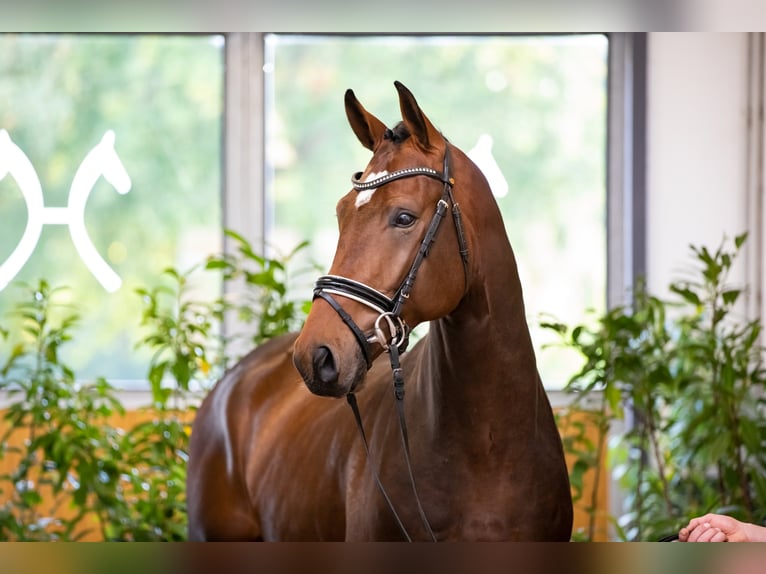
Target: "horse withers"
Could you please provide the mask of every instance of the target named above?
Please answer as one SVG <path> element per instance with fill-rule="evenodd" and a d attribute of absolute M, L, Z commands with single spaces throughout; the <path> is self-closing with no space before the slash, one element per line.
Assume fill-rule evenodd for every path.
<path fill-rule="evenodd" d="M 258 347 L 226 373 L 202 403 L 192 429 L 187 490 L 190 540 L 494 540 L 568 541 L 572 532 L 572 500 L 562 446 L 549 401 L 538 373 L 527 322 L 517 268 L 500 213 L 485 177 L 463 152 L 447 141 L 428 119 L 409 90 L 397 81 L 402 121 L 391 129 L 367 111 L 349 89 L 345 97 L 346 114 L 354 134 L 373 155 L 365 170 L 352 176 L 353 187 L 337 204 L 339 240 L 330 272 L 316 281 L 314 304 L 300 333 L 283 336 Z M 409 329 L 423 322 L 430 322 L 429 332 L 407 351 Z M 359 409 L 352 413 L 344 396 Z"/>

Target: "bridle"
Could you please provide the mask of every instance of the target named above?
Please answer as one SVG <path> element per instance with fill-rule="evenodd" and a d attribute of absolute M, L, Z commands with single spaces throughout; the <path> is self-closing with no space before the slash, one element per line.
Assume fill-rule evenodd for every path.
<path fill-rule="evenodd" d="M 394 295 L 390 298 L 374 288 L 355 280 L 335 275 L 323 275 L 315 281 L 313 299 L 322 298 L 337 312 L 355 336 L 369 369 L 372 365 L 370 343 L 379 343 L 387 353 L 393 345 L 401 353 L 407 349 L 410 329 L 401 316 L 404 304 L 410 296 L 420 267 L 428 254 L 442 220 L 451 204 L 466 281 L 468 274 L 468 253 L 459 205 L 454 200 L 452 193 L 453 179 L 451 175 L 451 153 L 447 144 L 443 162 L 443 172 L 425 167 L 405 168 L 369 181 L 361 181 L 362 172 L 355 173 L 351 180 L 354 189 L 359 192 L 375 189 L 397 180 L 418 176 L 423 176 L 438 180 L 444 184 L 443 193 L 436 206 L 436 210 L 407 273 Z M 377 312 L 373 336 L 367 337 L 335 299 L 333 294 L 361 303 Z M 381 328 L 383 320 L 389 329 L 390 340 L 386 340 Z"/>
<path fill-rule="evenodd" d="M 355 280 L 335 275 L 327 275 L 317 278 L 314 289 L 314 299 L 321 298 L 333 308 L 355 336 L 369 369 L 372 365 L 370 343 L 378 343 L 389 354 L 404 454 L 410 482 L 422 521 L 432 540 L 436 539 L 424 512 L 417 493 L 410 461 L 408 438 L 404 415 L 404 378 L 398 357 L 408 347 L 410 330 L 401 315 L 404 305 L 409 298 L 422 263 L 428 255 L 442 221 L 450 206 L 457 236 L 466 285 L 468 284 L 468 252 L 459 205 L 454 200 L 452 189 L 455 182 L 451 174 L 451 154 L 449 145 L 446 141 L 442 172 L 426 167 L 404 168 L 369 181 L 361 181 L 363 171 L 355 173 L 351 179 L 354 190 L 358 192 L 371 190 L 401 179 L 419 176 L 435 179 L 443 183 L 443 193 L 437 203 L 435 212 L 406 275 L 393 297 L 390 298 L 374 288 Z M 361 329 L 337 301 L 334 296 L 346 298 L 361 303 L 377 312 L 378 316 L 374 323 L 374 335 L 367 337 Z M 406 539 L 411 539 L 383 486 L 371 458 L 355 395 L 351 391 L 347 396 L 359 429 L 373 476 Z M 387 339 L 382 327 L 384 322 L 391 338 Z"/>

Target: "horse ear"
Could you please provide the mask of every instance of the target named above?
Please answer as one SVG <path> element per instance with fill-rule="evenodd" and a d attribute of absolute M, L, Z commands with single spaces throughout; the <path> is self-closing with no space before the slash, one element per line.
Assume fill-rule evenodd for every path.
<path fill-rule="evenodd" d="M 420 108 L 412 93 L 404 85 L 395 80 L 394 84 L 399 94 L 400 102 L 400 107 L 403 120 L 411 135 L 426 149 L 431 147 L 431 142 L 439 139 L 440 133 L 433 125 Z"/>
<path fill-rule="evenodd" d="M 353 131 L 363 146 L 374 152 L 375 145 L 382 139 L 387 128 L 378 118 L 368 112 L 359 102 L 350 88 L 345 92 L 345 107 L 347 117 Z"/>

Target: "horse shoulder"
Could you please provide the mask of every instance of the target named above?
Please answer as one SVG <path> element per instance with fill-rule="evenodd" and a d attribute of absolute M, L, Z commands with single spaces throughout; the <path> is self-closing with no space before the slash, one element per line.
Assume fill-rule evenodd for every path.
<path fill-rule="evenodd" d="M 273 339 L 258 347 L 227 371 L 203 401 L 195 417 L 190 442 L 190 454 L 187 481 L 187 499 L 189 519 L 189 535 L 191 539 L 224 538 L 228 539 L 259 538 L 261 526 L 252 508 L 247 481 L 246 463 L 250 446 L 252 427 L 259 424 L 265 405 L 298 384 L 299 379 L 292 366 L 291 352 L 296 333 Z M 284 380 L 292 378 L 294 385 Z"/>

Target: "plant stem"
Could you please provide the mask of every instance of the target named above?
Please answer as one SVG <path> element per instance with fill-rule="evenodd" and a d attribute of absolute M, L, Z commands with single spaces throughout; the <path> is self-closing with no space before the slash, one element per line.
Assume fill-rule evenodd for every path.
<path fill-rule="evenodd" d="M 664 462 L 657 438 L 656 426 L 654 422 L 654 406 L 650 404 L 647 415 L 647 423 L 649 435 L 649 439 L 653 450 L 663 491 L 663 498 L 665 503 L 667 515 L 670 517 L 674 515 L 673 506 L 670 499 L 669 488 L 667 481 L 665 466 Z"/>
<path fill-rule="evenodd" d="M 735 406 L 731 401 L 727 401 L 727 416 L 732 435 L 732 439 L 733 445 L 732 450 L 732 454 L 735 461 L 740 488 L 742 492 L 744 506 L 747 514 L 747 519 L 752 522 L 754 518 L 754 507 L 752 499 L 750 495 L 749 481 L 742 457 L 743 440 L 739 431 L 740 422 L 736 410 Z"/>
<path fill-rule="evenodd" d="M 591 489 L 591 497 L 589 510 L 588 533 L 588 540 L 593 541 L 595 533 L 596 523 L 596 510 L 598 507 L 598 495 L 599 491 L 601 474 L 603 453 L 606 442 L 606 436 L 609 429 L 607 414 L 607 408 L 606 399 L 602 397 L 597 423 L 599 435 L 598 433 L 597 447 L 595 455 L 595 463 L 593 485 Z"/>
<path fill-rule="evenodd" d="M 643 507 L 643 497 L 641 489 L 645 467 L 645 450 L 644 446 L 645 442 L 644 435 L 644 422 L 639 420 L 638 422 L 639 426 L 638 436 L 639 450 L 639 463 L 635 487 L 636 501 L 637 541 L 641 539 L 641 534 Z M 637 420 L 641 414 L 637 409 L 634 409 L 634 415 Z"/>

